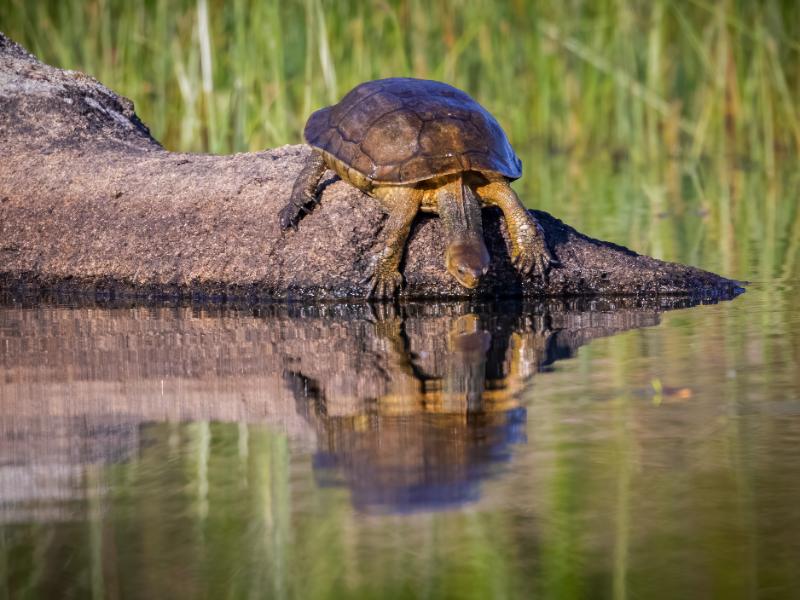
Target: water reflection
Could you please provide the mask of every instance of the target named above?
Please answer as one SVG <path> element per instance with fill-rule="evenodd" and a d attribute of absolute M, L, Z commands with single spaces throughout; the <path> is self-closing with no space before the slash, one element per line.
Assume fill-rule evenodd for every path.
<path fill-rule="evenodd" d="M 192 307 L 7 305 L 0 309 L 0 453 L 0 519 L 6 522 L 83 518 L 86 500 L 107 494 L 106 484 L 86 485 L 87 469 L 139 460 L 155 444 L 157 453 L 168 454 L 172 437 L 152 434 L 158 423 L 224 421 L 245 424 L 265 423 L 285 433 L 293 444 L 311 453 L 315 479 L 321 486 L 345 485 L 355 506 L 364 511 L 404 512 L 453 506 L 479 498 L 481 481 L 498 471 L 512 457 L 514 446 L 525 441 L 526 406 L 520 403 L 535 374 L 595 338 L 658 323 L 661 310 L 687 305 L 687 300 L 665 299 L 648 303 L 633 299 L 538 303 L 456 304 L 415 304 L 377 309 L 366 305 L 281 306 L 205 309 Z M 248 452 L 246 428 L 236 441 L 240 454 Z"/>
<path fill-rule="evenodd" d="M 329 385 L 337 376 L 321 368 L 318 353 L 293 357 L 284 377 L 297 400 L 298 411 L 313 425 L 318 441 L 314 464 L 319 485 L 346 485 L 355 506 L 361 510 L 402 512 L 447 507 L 478 499 L 481 480 L 498 471 L 511 457 L 513 445 L 525 442 L 526 407 L 519 403 L 534 374 L 559 359 L 573 356 L 578 347 L 590 339 L 637 326 L 657 324 L 659 315 L 653 309 L 610 309 L 611 305 L 558 302 L 538 305 L 511 303 L 499 305 L 416 305 L 380 317 L 374 324 L 371 343 L 354 347 L 346 353 L 354 361 L 347 366 L 349 389 L 358 389 L 360 394 L 341 393 L 341 388 Z M 330 356 L 322 365 L 341 365 L 341 361 Z M 367 393 L 363 381 L 373 386 Z"/>

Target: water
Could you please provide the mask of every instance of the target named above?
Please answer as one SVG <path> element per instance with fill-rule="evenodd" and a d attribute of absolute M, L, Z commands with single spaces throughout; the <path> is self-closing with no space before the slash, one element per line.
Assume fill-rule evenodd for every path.
<path fill-rule="evenodd" d="M 680 301 L 641 302 L 613 300 L 535 303 L 410 305 L 400 311 L 362 306 L 211 308 L 9 301 L 0 310 L 0 582 L 5 596 L 17 598 L 88 597 L 467 597 L 791 597 L 796 595 L 800 554 L 800 320 L 793 284 L 754 284 L 735 301 L 684 309 Z"/>

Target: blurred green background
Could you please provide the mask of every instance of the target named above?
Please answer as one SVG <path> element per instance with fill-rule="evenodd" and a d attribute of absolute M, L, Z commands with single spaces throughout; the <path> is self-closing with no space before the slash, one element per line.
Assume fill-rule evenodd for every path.
<path fill-rule="evenodd" d="M 528 205 L 548 211 L 595 236 L 604 237 L 658 257 L 688 262 L 738 278 L 787 279 L 797 277 L 800 251 L 800 176 L 796 167 L 800 146 L 800 3 L 793 1 L 618 0 L 541 2 L 470 0 L 418 1 L 94 0 L 0 0 L 0 28 L 48 63 L 87 72 L 135 102 L 137 112 L 167 149 L 221 153 L 257 150 L 300 141 L 304 122 L 312 110 L 335 101 L 364 79 L 407 75 L 443 80 L 466 90 L 498 117 L 523 160 L 525 175 L 516 185 Z"/>

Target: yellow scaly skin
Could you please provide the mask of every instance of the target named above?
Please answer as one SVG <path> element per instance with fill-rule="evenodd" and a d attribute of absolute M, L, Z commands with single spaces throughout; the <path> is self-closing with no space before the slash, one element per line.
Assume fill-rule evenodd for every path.
<path fill-rule="evenodd" d="M 408 185 L 377 185 L 329 154 L 315 151 L 295 182 L 291 198 L 279 215 L 283 228 L 295 226 L 302 215 L 315 200 L 316 187 L 326 168 L 334 170 L 343 180 L 378 200 L 388 215 L 380 248 L 373 254 L 371 273 L 364 281 L 367 285 L 367 296 L 373 298 L 392 298 L 403 285 L 399 268 L 405 246 L 414 219 L 418 211 L 439 213 L 447 239 L 446 268 L 461 285 L 471 290 L 479 285 L 481 277 L 488 271 L 490 260 L 484 241 L 480 213 L 481 205 L 497 206 L 503 213 L 511 244 L 510 254 L 513 265 L 524 276 L 534 271 L 543 278 L 553 260 L 545 243 L 541 227 L 526 210 L 505 177 L 490 178 L 478 173 L 459 173 Z"/>

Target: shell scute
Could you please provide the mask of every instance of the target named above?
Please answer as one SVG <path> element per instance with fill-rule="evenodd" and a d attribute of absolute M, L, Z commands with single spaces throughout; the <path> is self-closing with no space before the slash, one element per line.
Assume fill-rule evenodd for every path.
<path fill-rule="evenodd" d="M 386 114 L 375 121 L 369 129 L 361 145 L 361 149 L 372 159 L 375 164 L 380 166 L 401 163 L 413 157 L 419 151 L 419 133 L 423 125 L 422 121 L 411 111 L 401 109 Z M 393 141 L 387 144 L 387 139 Z"/>

